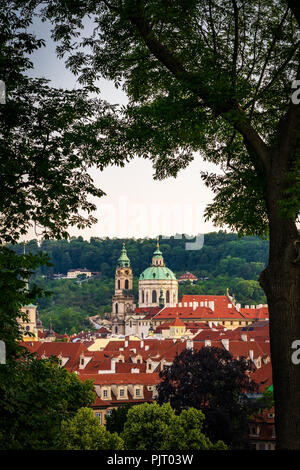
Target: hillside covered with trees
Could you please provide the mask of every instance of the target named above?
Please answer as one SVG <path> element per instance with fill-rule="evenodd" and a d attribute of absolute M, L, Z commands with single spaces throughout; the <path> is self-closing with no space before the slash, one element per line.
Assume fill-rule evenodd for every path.
<path fill-rule="evenodd" d="M 39 245 L 35 239 L 26 244 L 26 252 L 37 253 L 41 251 L 48 254 L 52 263 L 52 267 L 42 266 L 37 271 L 30 282 L 34 282 L 52 292 L 51 296 L 38 299 L 39 315 L 45 327 L 51 322 L 56 331 L 62 333 L 74 333 L 90 326 L 86 317 L 99 314 L 104 317 L 111 309 L 111 300 L 114 289 L 114 275 L 123 240 L 114 238 L 91 238 L 89 242 L 79 237 L 68 240 L 45 240 Z M 179 284 L 179 298 L 183 294 L 224 294 L 227 288 L 234 294 L 238 302 L 245 304 L 266 303 L 265 295 L 258 282 L 259 273 L 265 268 L 268 256 L 268 241 L 260 238 L 247 236 L 240 238 L 234 233 L 215 232 L 205 234 L 203 247 L 199 250 L 186 250 L 185 245 L 188 240 L 175 238 L 165 239 L 160 238 L 160 245 L 166 265 L 175 272 L 178 277 L 188 270 L 200 278 L 196 284 Z M 152 255 L 156 245 L 156 239 L 129 239 L 125 240 L 134 275 L 134 292 L 137 298 L 139 274 L 151 263 Z M 68 269 L 87 268 L 93 271 L 101 271 L 101 277 L 80 283 L 70 279 L 54 279 L 54 274 L 67 274 Z M 16 253 L 22 253 L 24 249 L 23 243 L 13 246 Z"/>

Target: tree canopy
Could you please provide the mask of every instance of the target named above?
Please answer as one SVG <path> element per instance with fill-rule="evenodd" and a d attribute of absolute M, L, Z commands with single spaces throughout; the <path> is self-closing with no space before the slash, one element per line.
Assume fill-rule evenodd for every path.
<path fill-rule="evenodd" d="M 61 422 L 73 417 L 79 408 L 89 406 L 94 402 L 95 396 L 93 383 L 88 380 L 83 382 L 73 373 L 68 373 L 66 369 L 59 366 L 56 360 L 43 359 L 39 360 L 29 354 L 21 360 L 10 360 L 0 367 L 0 449 L 5 450 L 19 449 L 28 450 L 55 449 L 57 436 L 60 430 Z"/>
<path fill-rule="evenodd" d="M 178 417 L 174 412 L 169 403 L 164 404 L 161 406 L 154 402 L 153 404 L 146 403 L 132 407 L 128 412 L 127 417 L 121 437 L 125 440 L 125 449 L 130 450 L 149 450 L 153 451 L 158 450 L 226 450 L 227 448 L 223 442 L 219 441 L 214 445 L 202 432 L 204 416 L 200 411 L 193 408 L 183 411 Z"/>
<path fill-rule="evenodd" d="M 158 404 L 169 402 L 172 407 L 177 412 L 193 407 L 202 411 L 205 415 L 204 432 L 212 441 L 222 440 L 233 448 L 244 448 L 247 428 L 247 418 L 251 412 L 251 401 L 247 398 L 246 393 L 257 391 L 257 385 L 249 380 L 249 373 L 252 369 L 251 363 L 244 358 L 238 360 L 233 358 L 230 352 L 216 347 L 204 347 L 199 350 L 184 350 L 180 355 L 175 357 L 172 365 L 164 368 L 160 373 L 162 381 L 158 386 Z"/>
<path fill-rule="evenodd" d="M 100 425 L 98 419 L 90 408 L 80 408 L 77 412 L 75 416 L 68 420 L 63 420 L 56 441 L 56 448 L 62 450 L 124 450 L 124 445 L 123 440 L 115 433 L 110 433 L 104 426 Z"/>

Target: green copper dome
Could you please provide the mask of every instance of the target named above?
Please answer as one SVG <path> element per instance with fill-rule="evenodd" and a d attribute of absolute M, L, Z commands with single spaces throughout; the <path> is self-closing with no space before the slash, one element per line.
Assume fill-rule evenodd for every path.
<path fill-rule="evenodd" d="M 176 280 L 175 274 L 168 268 L 164 264 L 162 253 L 159 248 L 159 243 L 157 239 L 157 248 L 153 254 L 152 261 L 152 265 L 144 270 L 140 275 L 139 280 Z"/>
<path fill-rule="evenodd" d="M 139 278 L 139 280 L 176 280 L 176 277 L 174 273 L 168 268 L 164 266 L 153 266 L 146 268 L 142 273 Z"/>
<path fill-rule="evenodd" d="M 123 267 L 129 267 L 130 265 L 130 261 L 127 255 L 127 252 L 125 247 L 125 243 L 123 243 L 123 247 L 121 253 L 121 254 L 118 260 L 118 266 Z"/>

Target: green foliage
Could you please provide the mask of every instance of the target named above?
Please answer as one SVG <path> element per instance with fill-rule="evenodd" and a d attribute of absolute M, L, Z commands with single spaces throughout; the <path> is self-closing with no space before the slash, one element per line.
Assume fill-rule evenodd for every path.
<path fill-rule="evenodd" d="M 19 318 L 25 321 L 29 321 L 28 315 L 24 312 L 21 312 L 21 307 L 34 301 L 36 297 L 48 293 L 43 291 L 33 282 L 30 291 L 27 287 L 29 279 L 39 265 L 50 265 L 48 256 L 45 254 L 34 255 L 30 253 L 25 255 L 18 255 L 13 251 L 6 247 L 0 245 L 0 288 L 1 292 L 0 313 L 0 339 L 5 342 L 7 358 L 15 357 L 22 353 L 22 349 L 18 343 L 22 338 L 22 333 L 17 319 Z"/>
<path fill-rule="evenodd" d="M 228 448 L 220 441 L 214 445 L 210 441 L 202 432 L 204 416 L 200 411 L 193 408 L 183 411 L 180 415 L 176 416 L 169 403 L 164 404 L 160 406 L 156 403 L 151 404 L 145 403 L 133 407 L 129 410 L 123 432 L 121 434 L 127 450 L 195 450 L 225 450 Z"/>
<path fill-rule="evenodd" d="M 111 433 L 116 432 L 119 434 L 121 434 L 124 428 L 124 425 L 127 419 L 127 416 L 130 409 L 133 405 L 128 403 L 112 410 L 110 416 L 108 414 L 106 417 L 106 429 L 111 432 Z"/>
<path fill-rule="evenodd" d="M 257 399 L 256 404 L 258 408 L 259 411 L 261 411 L 265 409 L 269 410 L 274 407 L 275 401 L 274 403 L 274 398 L 273 391 L 268 389 L 265 389 L 261 398 Z"/>
<path fill-rule="evenodd" d="M 208 438 L 203 433 L 203 424 L 205 417 L 201 411 L 194 408 L 188 408 L 187 410 L 183 410 L 179 415 L 175 415 L 165 437 L 163 446 L 163 450 L 228 450 L 227 446 L 225 445 L 223 441 L 219 441 L 215 444 L 212 444 Z"/>
<path fill-rule="evenodd" d="M 29 355 L 18 361 L 10 361 L 5 365 L 1 365 L 0 372 L 0 393 L 1 397 L 0 408 L 0 449 L 22 449 L 26 450 L 51 449 L 55 448 L 55 441 L 62 421 L 73 417 L 79 408 L 89 406 L 94 402 L 95 396 L 92 381 L 80 381 L 75 373 L 68 373 L 66 369 L 60 367 L 55 361 L 47 360 L 38 360 Z"/>
<path fill-rule="evenodd" d="M 115 433 L 111 434 L 105 427 L 99 424 L 99 420 L 95 417 L 93 411 L 89 408 L 80 408 L 74 417 L 68 420 L 63 420 L 61 424 L 61 428 L 56 441 L 56 448 L 63 450 L 124 450 L 124 445 L 123 440 Z"/>

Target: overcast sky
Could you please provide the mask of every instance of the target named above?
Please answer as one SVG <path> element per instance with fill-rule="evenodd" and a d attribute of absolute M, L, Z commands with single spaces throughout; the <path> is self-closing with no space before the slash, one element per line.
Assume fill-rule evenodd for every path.
<path fill-rule="evenodd" d="M 97 209 L 95 215 L 99 222 L 89 229 L 81 230 L 70 228 L 70 234 L 88 239 L 92 236 L 104 237 L 105 236 L 122 238 L 133 237 L 155 237 L 160 234 L 167 236 L 177 233 L 196 234 L 219 230 L 210 222 L 205 222 L 203 215 L 206 205 L 213 201 L 212 191 L 205 187 L 200 177 L 200 170 L 214 171 L 216 167 L 202 160 L 201 155 L 195 155 L 195 159 L 187 169 L 181 171 L 176 179 L 172 178 L 157 182 L 153 178 L 153 168 L 149 161 L 137 158 L 131 161 L 125 168 L 110 167 L 101 172 L 95 169 L 91 172 L 96 186 L 102 189 L 107 195 L 96 201 Z M 31 29 L 36 33 L 37 37 L 45 39 L 47 46 L 34 53 L 31 57 L 35 68 L 30 72 L 31 76 L 44 77 L 50 79 L 53 86 L 73 89 L 79 87 L 74 76 L 65 67 L 64 62 L 56 58 L 55 45 L 50 37 L 50 28 L 48 24 L 37 21 Z M 113 104 L 126 104 L 127 98 L 123 91 L 115 88 L 113 83 L 101 79 L 100 83 L 101 98 Z M 32 232 L 28 238 L 36 237 Z"/>

